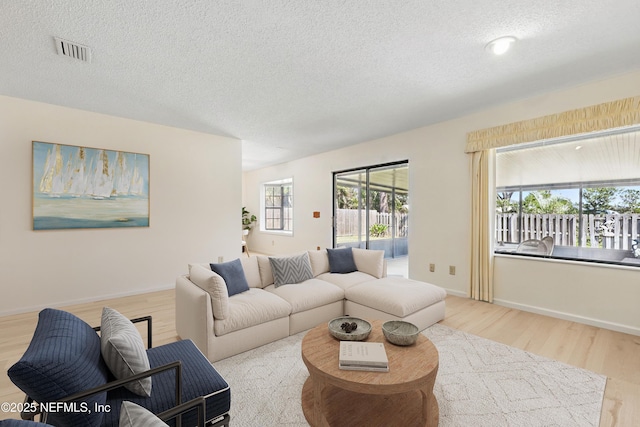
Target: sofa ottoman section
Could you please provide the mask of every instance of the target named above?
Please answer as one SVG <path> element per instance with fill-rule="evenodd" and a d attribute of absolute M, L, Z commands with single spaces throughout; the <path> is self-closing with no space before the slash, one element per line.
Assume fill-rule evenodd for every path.
<path fill-rule="evenodd" d="M 291 307 L 289 333 L 294 334 L 307 329 L 317 326 L 319 322 L 328 321 L 343 314 L 344 291 L 339 287 L 325 281 L 316 279 L 310 279 L 301 283 L 284 285 L 276 287 L 273 285 L 268 286 L 263 290 L 270 292 L 288 302 Z"/>
<path fill-rule="evenodd" d="M 404 320 L 415 324 L 421 330 L 442 319 L 444 315 L 446 291 L 434 285 L 401 277 L 387 277 L 375 280 L 345 289 L 345 315 L 386 320 Z"/>

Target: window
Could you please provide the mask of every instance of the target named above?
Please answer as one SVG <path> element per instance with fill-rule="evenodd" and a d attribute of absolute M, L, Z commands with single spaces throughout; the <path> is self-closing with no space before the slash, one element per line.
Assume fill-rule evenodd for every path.
<path fill-rule="evenodd" d="M 263 184 L 263 203 L 261 227 L 261 231 L 269 231 L 284 232 L 290 234 L 293 230 L 293 182 L 291 178 L 283 180 L 270 182 Z"/>
<path fill-rule="evenodd" d="M 527 240 L 539 240 L 549 235 L 555 244 L 549 257 L 557 258 L 640 266 L 640 252 L 634 251 L 640 237 L 640 129 L 627 129 L 551 142 L 547 141 L 499 149 L 496 154 L 496 202 L 495 247 L 497 253 L 515 253 L 519 244 Z"/>

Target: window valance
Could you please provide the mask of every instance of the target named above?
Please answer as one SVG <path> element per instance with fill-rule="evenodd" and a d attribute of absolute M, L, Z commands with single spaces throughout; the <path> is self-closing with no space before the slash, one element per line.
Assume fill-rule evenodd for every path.
<path fill-rule="evenodd" d="M 470 153 L 488 149 L 548 139 L 640 124 L 640 96 L 636 96 L 569 111 L 480 130 L 468 133 L 465 152 Z"/>

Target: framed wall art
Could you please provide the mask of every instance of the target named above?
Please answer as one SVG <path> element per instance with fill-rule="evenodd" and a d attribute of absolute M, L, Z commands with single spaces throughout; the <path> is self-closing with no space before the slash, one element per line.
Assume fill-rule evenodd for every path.
<path fill-rule="evenodd" d="M 33 230 L 144 227 L 149 227 L 149 155 L 143 154 L 33 141 Z"/>

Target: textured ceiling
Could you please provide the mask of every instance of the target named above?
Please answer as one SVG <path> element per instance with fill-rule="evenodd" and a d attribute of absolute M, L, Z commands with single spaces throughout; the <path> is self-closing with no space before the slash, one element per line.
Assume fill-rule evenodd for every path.
<path fill-rule="evenodd" d="M 0 2 L 0 94 L 243 139 L 243 168 L 247 170 L 349 145 L 446 120 L 496 104 L 527 97 L 640 68 L 640 0 L 581 0 L 510 2 L 491 0 L 355 0 L 262 0 L 141 1 L 137 0 L 7 0 Z M 54 35 L 86 45 L 93 51 L 90 65 L 55 54 Z M 500 57 L 490 56 L 483 48 L 488 41 L 503 35 L 513 35 L 519 39 L 513 50 Z"/>

